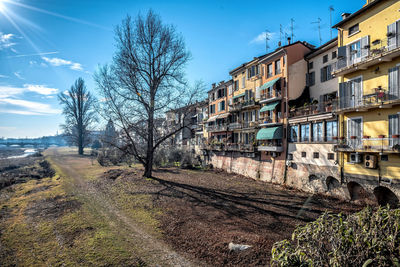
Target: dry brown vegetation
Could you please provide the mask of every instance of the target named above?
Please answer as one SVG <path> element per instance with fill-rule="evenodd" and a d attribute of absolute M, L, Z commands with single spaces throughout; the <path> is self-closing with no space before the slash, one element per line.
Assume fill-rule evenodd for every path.
<path fill-rule="evenodd" d="M 56 176 L 7 187 L 0 192 L 0 229 L 0 261 L 0 265 L 101 265 L 118 266 L 125 265 L 195 266 L 207 265 L 220 266 L 256 266 L 269 264 L 272 244 L 289 236 L 297 224 L 303 224 L 316 218 L 325 210 L 350 213 L 362 207 L 337 200 L 286 189 L 250 179 L 217 171 L 183 170 L 173 168 L 156 170 L 153 178 L 142 178 L 142 167 L 101 167 L 88 156 L 73 156 L 72 152 L 52 149 L 48 153 L 48 159 L 56 171 Z M 253 247 L 241 252 L 228 251 L 229 242 L 248 244 Z"/>

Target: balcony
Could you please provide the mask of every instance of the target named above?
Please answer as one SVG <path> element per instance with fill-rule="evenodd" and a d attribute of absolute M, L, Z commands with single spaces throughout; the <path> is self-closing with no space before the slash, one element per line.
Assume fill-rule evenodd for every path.
<path fill-rule="evenodd" d="M 240 122 L 233 122 L 235 123 L 230 123 L 229 126 L 229 130 L 241 129 L 242 127 L 242 123 Z"/>
<path fill-rule="evenodd" d="M 273 152 L 283 152 L 283 147 L 281 143 L 274 141 L 270 141 L 272 142 L 259 142 L 259 144 L 257 148 L 258 151 Z"/>
<path fill-rule="evenodd" d="M 354 136 L 349 137 L 351 138 L 343 138 L 339 139 L 337 147 L 336 146 L 337 151 L 344 152 L 373 152 L 400 153 L 400 135 L 392 135 L 391 137 L 387 137 L 383 135 L 377 137 L 373 138 L 369 136 L 360 137 Z"/>
<path fill-rule="evenodd" d="M 283 99 L 280 91 L 275 91 L 274 93 L 270 92 L 266 93 L 260 95 L 260 104 L 263 103 L 271 102 Z"/>
<path fill-rule="evenodd" d="M 335 100 L 332 100 L 326 101 L 320 104 L 313 104 L 307 105 L 303 107 L 295 108 L 290 109 L 289 114 L 289 118 L 298 117 L 308 116 L 318 114 L 331 112 L 336 110 L 337 108 L 337 100 L 333 99 Z"/>
<path fill-rule="evenodd" d="M 264 126 L 269 125 L 267 126 L 276 125 L 280 125 L 283 123 L 279 121 L 280 119 L 280 117 L 278 117 L 275 121 L 270 117 L 261 117 L 258 122 L 259 127 L 260 126 Z"/>
<path fill-rule="evenodd" d="M 355 51 L 350 55 L 343 57 L 339 58 L 336 64 L 332 66 L 332 75 L 344 75 L 356 71 L 360 69 L 366 69 L 370 66 L 381 63 L 381 62 L 390 61 L 394 58 L 400 56 L 400 35 L 390 35 L 386 38 L 382 39 L 373 40 L 371 44 L 360 48 L 361 51 Z"/>
<path fill-rule="evenodd" d="M 243 122 L 242 123 L 242 128 L 245 129 L 254 128 L 258 127 L 258 122 L 249 121 L 245 122 L 247 121 Z"/>
<path fill-rule="evenodd" d="M 231 112 L 240 111 L 242 109 L 243 103 L 241 102 L 235 102 L 231 105 L 229 105 L 229 111 Z"/>
<path fill-rule="evenodd" d="M 392 105 L 400 103 L 400 96 L 389 93 L 388 90 L 384 89 L 380 87 L 375 89 L 375 93 L 367 94 L 360 97 L 350 96 L 339 97 L 335 104 L 336 111 L 350 111 L 354 110 L 363 111 L 374 108 L 391 107 Z M 400 91 L 398 89 L 394 91 Z"/>
<path fill-rule="evenodd" d="M 219 124 L 215 125 L 207 126 L 207 131 L 210 132 L 218 132 L 227 131 L 228 127 L 228 125 L 226 124 Z"/>
<path fill-rule="evenodd" d="M 242 109 L 251 108 L 257 105 L 258 105 L 255 101 L 254 99 L 251 99 L 243 101 L 242 105 Z"/>

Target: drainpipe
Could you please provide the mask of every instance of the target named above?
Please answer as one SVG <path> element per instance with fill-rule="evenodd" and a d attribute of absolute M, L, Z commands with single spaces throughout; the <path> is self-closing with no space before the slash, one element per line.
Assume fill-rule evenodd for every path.
<path fill-rule="evenodd" d="M 289 81 L 288 76 L 289 78 L 289 72 L 288 63 L 287 52 L 284 48 L 283 52 L 284 51 L 286 74 L 286 79 L 285 98 L 285 108 L 286 112 L 284 112 L 284 119 L 286 119 L 285 126 L 286 124 L 286 138 L 284 139 L 286 146 L 285 151 L 285 155 L 284 162 L 285 160 L 284 169 L 284 177 L 283 183 L 286 184 L 287 180 L 287 171 L 288 167 L 286 163 L 286 162 L 288 158 L 288 136 L 289 132 L 288 127 L 289 126 L 288 121 L 288 117 L 287 115 L 289 110 L 288 105 L 288 95 Z"/>

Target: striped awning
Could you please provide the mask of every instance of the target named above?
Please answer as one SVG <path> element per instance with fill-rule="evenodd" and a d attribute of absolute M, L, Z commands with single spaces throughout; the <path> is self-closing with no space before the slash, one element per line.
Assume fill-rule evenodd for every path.
<path fill-rule="evenodd" d="M 260 87 L 260 90 L 264 90 L 273 86 L 280 78 L 279 76 L 278 78 L 276 78 L 272 80 L 267 82 Z"/>
<path fill-rule="evenodd" d="M 282 126 L 277 126 L 279 127 L 273 127 L 263 128 L 258 131 L 256 138 L 256 140 L 269 140 L 278 139 L 282 139 L 283 134 L 282 133 Z"/>
<path fill-rule="evenodd" d="M 281 101 L 275 101 L 277 102 L 273 102 L 266 105 L 261 108 L 260 111 L 261 112 L 271 111 L 275 109 L 276 107 L 280 102 Z"/>

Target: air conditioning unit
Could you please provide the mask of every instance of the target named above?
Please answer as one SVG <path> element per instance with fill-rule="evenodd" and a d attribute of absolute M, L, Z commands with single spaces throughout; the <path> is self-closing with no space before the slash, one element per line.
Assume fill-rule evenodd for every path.
<path fill-rule="evenodd" d="M 362 161 L 362 155 L 358 153 L 351 153 L 350 156 L 350 163 L 361 163 Z"/>
<path fill-rule="evenodd" d="M 375 169 L 377 166 L 377 156 L 369 154 L 368 153 L 365 157 L 365 163 L 364 161 L 365 167 L 366 168 Z"/>

